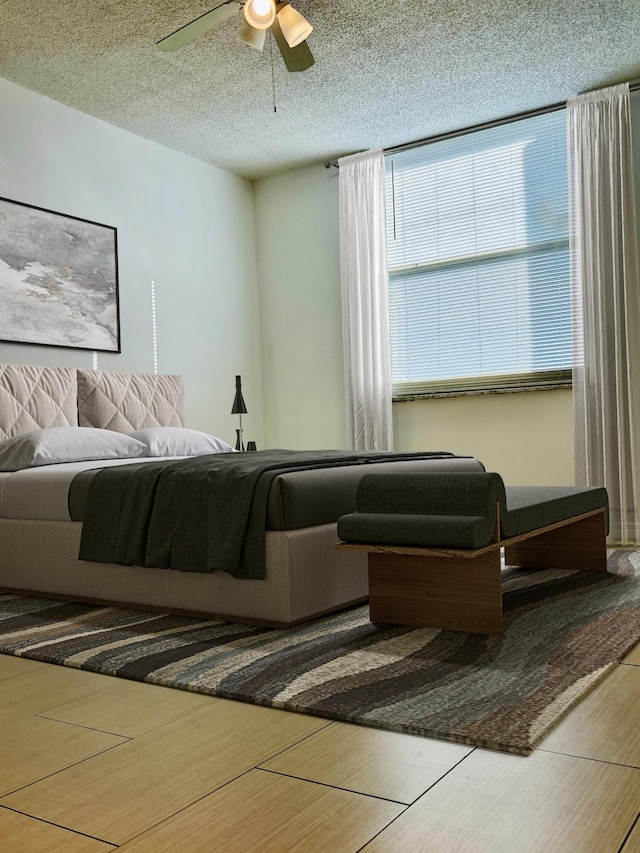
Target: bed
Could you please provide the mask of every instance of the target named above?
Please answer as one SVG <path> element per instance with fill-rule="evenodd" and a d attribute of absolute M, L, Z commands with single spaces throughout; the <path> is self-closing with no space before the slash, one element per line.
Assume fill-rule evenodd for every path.
<path fill-rule="evenodd" d="M 264 579 L 238 579 L 223 570 L 204 573 L 79 560 L 85 485 L 97 469 L 148 461 L 142 456 L 119 457 L 117 447 L 108 458 L 62 461 L 45 455 L 33 465 L 0 473 L 0 586 L 3 590 L 86 601 L 197 614 L 243 622 L 280 626 L 295 624 L 367 599 L 367 555 L 335 551 L 337 519 L 355 508 L 355 493 L 363 470 L 409 471 L 483 471 L 481 463 L 470 457 L 442 456 L 286 471 L 275 476 L 269 488 L 264 539 Z M 100 439 L 117 444 L 142 431 L 185 430 L 183 378 L 173 375 L 111 373 L 92 370 L 0 364 L 0 440 L 21 439 L 35 431 L 74 439 L 100 429 Z M 176 459 L 192 453 L 171 452 Z"/>

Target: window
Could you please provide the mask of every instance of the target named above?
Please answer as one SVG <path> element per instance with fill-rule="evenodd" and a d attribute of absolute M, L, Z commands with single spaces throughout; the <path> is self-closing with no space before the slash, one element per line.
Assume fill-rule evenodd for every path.
<path fill-rule="evenodd" d="M 394 398 L 430 394 L 571 384 L 571 335 L 565 111 L 561 109 L 437 141 L 386 156 L 387 231 L 390 293 L 391 355 Z"/>

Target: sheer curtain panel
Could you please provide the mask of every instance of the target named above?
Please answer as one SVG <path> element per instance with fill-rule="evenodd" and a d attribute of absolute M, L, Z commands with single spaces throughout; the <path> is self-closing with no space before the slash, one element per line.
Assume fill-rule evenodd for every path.
<path fill-rule="evenodd" d="M 640 293 L 629 89 L 628 83 L 575 97 L 567 102 L 571 268 L 574 302 L 575 344 L 573 376 L 576 484 L 606 486 L 610 501 L 611 541 L 634 544 L 640 532 L 638 481 L 640 461 Z"/>
<path fill-rule="evenodd" d="M 364 450 L 393 450 L 391 379 L 389 335 L 388 283 L 386 237 L 385 182 L 385 166 L 382 150 L 340 158 L 339 164 L 340 238 L 347 449 Z"/>

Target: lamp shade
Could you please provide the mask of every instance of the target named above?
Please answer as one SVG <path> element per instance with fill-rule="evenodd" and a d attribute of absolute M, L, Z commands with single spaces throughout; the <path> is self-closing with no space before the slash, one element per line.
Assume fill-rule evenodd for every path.
<path fill-rule="evenodd" d="M 245 402 L 243 398 L 241 387 L 241 376 L 237 375 L 236 378 L 236 389 L 235 396 L 231 412 L 231 414 L 242 414 L 247 413 L 247 410 Z"/>
<path fill-rule="evenodd" d="M 241 41 L 258 51 L 262 51 L 266 37 L 266 29 L 257 29 L 249 24 L 246 20 L 242 20 L 240 26 L 239 33 Z"/>
<path fill-rule="evenodd" d="M 305 40 L 311 33 L 313 28 L 305 18 L 288 3 L 279 8 L 278 15 L 278 21 L 286 41 L 290 48 L 295 47 Z"/>
<path fill-rule="evenodd" d="M 276 14 L 276 5 L 275 0 L 247 0 L 244 6 L 244 15 L 247 22 L 253 27 L 257 29 L 267 29 L 273 24 Z"/>

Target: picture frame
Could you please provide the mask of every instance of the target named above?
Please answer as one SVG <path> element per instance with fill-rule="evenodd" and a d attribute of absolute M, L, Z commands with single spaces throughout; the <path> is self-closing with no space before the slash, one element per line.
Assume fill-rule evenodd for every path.
<path fill-rule="evenodd" d="M 120 333 L 117 231 L 114 227 L 5 198 L 0 198 L 0 341 L 121 353 Z"/>

